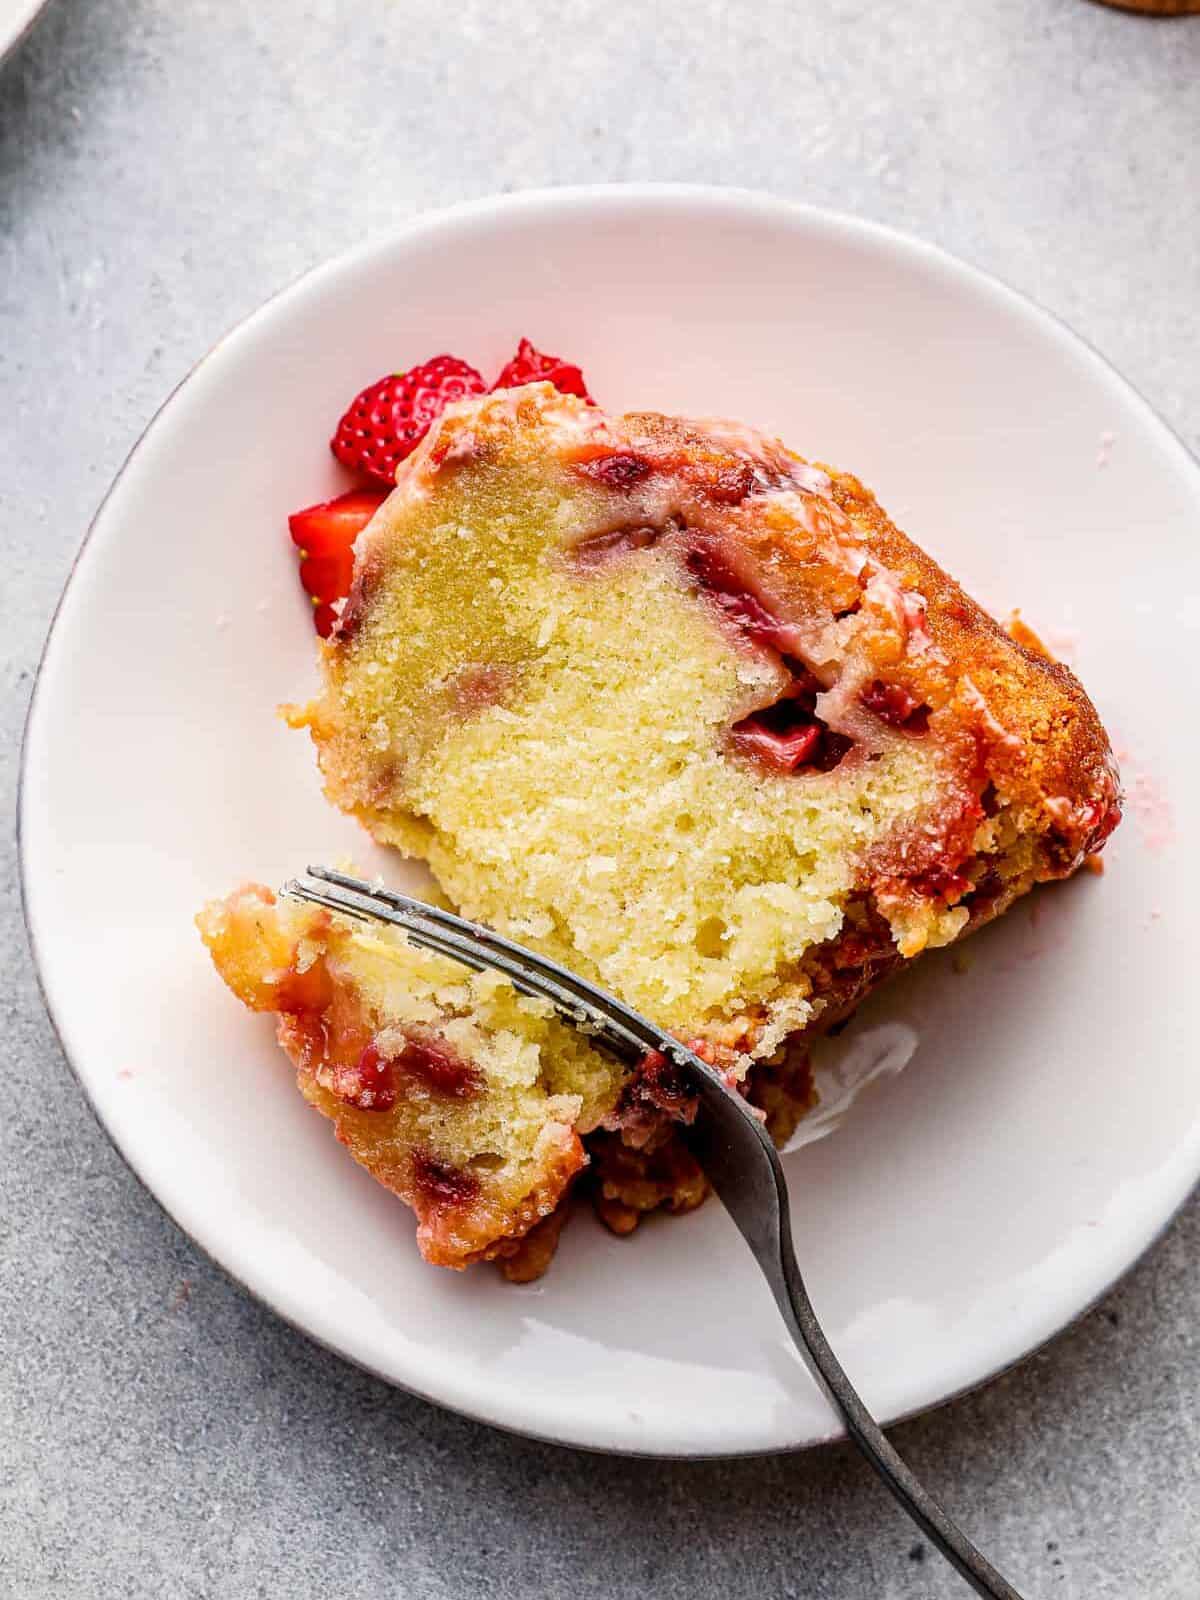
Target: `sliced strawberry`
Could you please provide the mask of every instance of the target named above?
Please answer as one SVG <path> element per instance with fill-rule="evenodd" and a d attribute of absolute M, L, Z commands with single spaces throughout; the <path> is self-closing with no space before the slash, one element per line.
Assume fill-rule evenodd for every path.
<path fill-rule="evenodd" d="M 345 1103 L 362 1111 L 387 1112 L 394 1107 L 397 1097 L 397 1086 L 390 1061 L 380 1053 L 373 1041 L 364 1048 L 355 1064 L 333 1063 L 332 1092 Z"/>
<path fill-rule="evenodd" d="M 937 862 L 922 873 L 909 879 L 909 884 L 914 892 L 928 898 L 942 900 L 948 905 L 954 903 L 973 887 L 971 881 L 944 862 Z"/>
<path fill-rule="evenodd" d="M 929 707 L 921 703 L 902 686 L 875 680 L 860 694 L 860 700 L 864 707 L 894 727 L 908 729 L 914 732 L 924 732 L 928 725 Z"/>
<path fill-rule="evenodd" d="M 288 520 L 289 529 L 294 543 L 310 556 L 327 556 L 349 548 L 387 495 L 377 490 L 356 490 L 329 501 L 316 504 L 291 515 Z"/>
<path fill-rule="evenodd" d="M 309 597 L 333 599 L 341 598 L 348 594 L 353 575 L 353 553 L 351 547 L 327 556 L 307 556 L 301 560 L 299 571 L 302 586 Z"/>
<path fill-rule="evenodd" d="M 401 373 L 387 376 L 360 392 L 343 415 L 330 442 L 333 453 L 345 466 L 373 480 L 393 485 L 399 463 L 413 451 L 448 404 L 467 397 L 488 392 L 480 372 L 458 358 L 443 353 Z"/>
<path fill-rule="evenodd" d="M 315 630 L 321 638 L 328 638 L 332 633 L 338 619 L 338 613 L 332 604 L 319 602 L 313 599 L 313 617 Z"/>
<path fill-rule="evenodd" d="M 321 638 L 329 636 L 338 617 L 334 604 L 348 595 L 353 575 L 353 544 L 386 496 L 381 490 L 352 491 L 331 501 L 313 505 L 289 517 L 289 530 L 301 556 L 299 571 L 302 585 L 314 605 L 314 625 Z"/>
<path fill-rule="evenodd" d="M 504 367 L 492 387 L 493 391 L 539 381 L 548 381 L 563 394 L 574 395 L 591 403 L 581 368 L 558 357 L 539 352 L 527 338 L 521 338 L 516 354 Z"/>
<path fill-rule="evenodd" d="M 430 1210 L 468 1205 L 479 1194 L 480 1180 L 473 1171 L 447 1163 L 424 1151 L 416 1151 L 412 1160 L 412 1180 L 415 1191 L 414 1202 L 420 1216 Z"/>
<path fill-rule="evenodd" d="M 688 570 L 719 608 L 750 640 L 786 655 L 797 655 L 803 642 L 802 632 L 798 627 L 776 616 L 768 599 L 758 586 L 759 575 L 753 564 L 731 543 L 706 534 L 694 533 L 684 558 Z"/>
<path fill-rule="evenodd" d="M 735 726 L 731 736 L 736 748 L 776 771 L 790 773 L 809 760 L 814 754 L 822 736 L 822 728 L 814 722 L 787 732 L 776 731 L 751 716 Z"/>
<path fill-rule="evenodd" d="M 421 1086 L 438 1096 L 464 1100 L 478 1095 L 484 1087 L 484 1079 L 478 1067 L 460 1054 L 445 1038 L 434 1030 L 415 1023 L 407 1031 L 407 1036 L 393 1064 L 402 1075 L 413 1079 Z"/>

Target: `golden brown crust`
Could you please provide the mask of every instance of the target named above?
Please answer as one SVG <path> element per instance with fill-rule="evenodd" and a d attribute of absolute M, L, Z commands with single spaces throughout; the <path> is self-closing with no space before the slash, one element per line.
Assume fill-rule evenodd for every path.
<path fill-rule="evenodd" d="M 623 1236 L 633 1231 L 645 1214 L 662 1208 L 677 1214 L 697 1208 L 709 1194 L 707 1181 L 695 1159 L 677 1134 L 669 1131 L 655 1148 L 632 1149 L 616 1134 L 597 1134 L 589 1141 L 594 1165 L 593 1203 L 598 1216 L 612 1232 Z"/>
<path fill-rule="evenodd" d="M 526 1284 L 537 1280 L 546 1272 L 556 1251 L 562 1230 L 571 1215 L 571 1196 L 569 1190 L 551 1214 L 545 1217 L 533 1227 L 521 1239 L 513 1240 L 497 1251 L 495 1259 L 500 1273 L 506 1280 L 515 1284 Z"/>
<path fill-rule="evenodd" d="M 926 599 L 926 626 L 944 660 L 928 650 L 907 663 L 906 678 L 930 705 L 954 705 L 979 732 L 989 779 L 1013 799 L 1024 802 L 1040 814 L 1046 830 L 1061 831 L 1071 860 L 1082 859 L 1102 818 L 1090 824 L 1066 819 L 1062 800 L 1074 811 L 1117 803 L 1113 758 L 1106 732 L 1083 687 L 1069 669 L 1007 633 L 955 581 L 893 524 L 870 491 L 849 474 L 831 472 L 834 497 L 882 565 Z M 986 704 L 992 720 L 1012 738 L 1001 738 L 961 692 L 967 679 Z"/>
<path fill-rule="evenodd" d="M 553 1213 L 588 1159 L 575 1129 L 560 1125 L 553 1129 L 542 1150 L 538 1181 L 516 1205 L 494 1203 L 486 1190 L 462 1195 L 453 1192 L 445 1199 L 431 1193 L 414 1168 L 413 1151 L 384 1143 L 366 1119 L 371 1115 L 345 1106 L 320 1085 L 311 1071 L 303 1067 L 293 1041 L 281 1026 L 281 1042 L 298 1065 L 297 1082 L 306 1099 L 332 1121 L 336 1138 L 371 1175 L 413 1210 L 417 1218 L 417 1243 L 423 1257 L 432 1264 L 458 1270 L 508 1254 L 508 1247 Z"/>

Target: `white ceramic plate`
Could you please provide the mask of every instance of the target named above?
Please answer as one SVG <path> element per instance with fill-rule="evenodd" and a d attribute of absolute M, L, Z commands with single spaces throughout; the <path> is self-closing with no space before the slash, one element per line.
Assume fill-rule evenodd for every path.
<path fill-rule="evenodd" d="M 1022 298 L 941 253 L 878 227 L 734 191 L 618 187 L 507 196 L 423 219 L 311 274 L 241 326 L 191 375 L 147 431 L 102 508 L 65 594 L 43 662 L 27 737 L 21 819 L 28 919 L 49 1003 L 69 1058 L 116 1145 L 174 1218 L 233 1275 L 311 1335 L 390 1380 L 496 1424 L 580 1445 L 640 1452 L 725 1454 L 809 1444 L 836 1432 L 730 1222 L 716 1203 L 620 1242 L 580 1216 L 542 1284 L 517 1290 L 486 1269 L 459 1276 L 420 1263 L 409 1213 L 351 1164 L 296 1094 L 267 1022 L 244 1013 L 213 975 L 190 921 L 201 901 L 248 877 L 276 883 L 308 861 L 353 853 L 364 868 L 401 871 L 322 801 L 307 740 L 280 725 L 273 707 L 312 685 L 312 641 L 283 516 L 340 487 L 324 443 L 345 401 L 379 373 L 448 347 L 494 373 L 522 333 L 582 363 L 595 394 L 611 406 L 730 414 L 774 428 L 806 453 L 853 468 L 912 533 L 998 612 L 1018 604 L 1053 640 L 1078 629 L 1077 664 L 1124 752 L 1134 804 L 1107 857 L 1109 870 L 1044 894 L 966 947 L 966 973 L 941 954 L 875 1002 L 871 1014 L 915 1024 L 922 1044 L 907 1072 L 870 1090 L 837 1134 L 788 1158 L 799 1254 L 832 1340 L 869 1404 L 884 1420 L 933 1404 L 1015 1361 L 1085 1308 L 1149 1245 L 1200 1173 L 1196 884 L 1187 838 L 1198 835 L 1194 662 L 1200 613 L 1200 470 L 1144 403 L 1078 339 Z"/>

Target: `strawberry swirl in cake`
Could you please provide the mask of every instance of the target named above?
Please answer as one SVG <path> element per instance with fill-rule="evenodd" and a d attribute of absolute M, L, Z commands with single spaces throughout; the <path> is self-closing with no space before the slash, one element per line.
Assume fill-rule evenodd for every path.
<path fill-rule="evenodd" d="M 811 1100 L 804 1045 L 903 964 L 984 924 L 1036 884 L 1072 874 L 1120 820 L 1119 783 L 1107 739 L 1088 697 L 1070 671 L 1010 637 L 888 519 L 857 478 L 812 463 L 748 427 L 641 413 L 616 417 L 543 381 L 459 400 L 433 422 L 353 547 L 349 597 L 334 606 L 317 699 L 289 717 L 312 736 L 329 798 L 380 841 L 428 864 L 450 904 L 611 989 L 721 1066 L 784 1138 Z M 203 931 L 228 982 L 253 1007 L 275 1011 L 303 1088 L 359 1159 L 418 1210 L 424 1253 L 450 1266 L 499 1256 L 518 1277 L 545 1265 L 572 1181 L 587 1168 L 602 1216 L 621 1232 L 659 1204 L 683 1210 L 703 1197 L 704 1181 L 678 1134 L 689 1113 L 688 1089 L 658 1060 L 631 1075 L 496 979 L 476 980 L 384 933 L 247 890 L 204 913 Z"/>

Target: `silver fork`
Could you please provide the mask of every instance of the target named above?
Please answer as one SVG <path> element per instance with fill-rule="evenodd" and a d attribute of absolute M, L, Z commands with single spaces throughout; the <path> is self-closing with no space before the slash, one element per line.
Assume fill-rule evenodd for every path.
<path fill-rule="evenodd" d="M 772 1139 L 742 1097 L 696 1054 L 621 1001 L 555 963 L 482 927 L 422 902 L 322 867 L 309 867 L 306 878 L 288 882 L 283 893 L 361 920 L 386 922 L 402 929 L 410 941 L 479 971 L 492 969 L 506 976 L 519 991 L 548 1000 L 566 1020 L 623 1060 L 634 1064 L 656 1051 L 685 1069 L 697 1095 L 697 1114 L 685 1134 L 712 1186 L 751 1249 L 771 1289 L 786 1326 L 809 1369 L 860 1450 L 908 1515 L 978 1594 L 994 1600 L 1022 1600 L 1017 1590 L 993 1568 L 903 1462 L 859 1398 L 827 1341 L 806 1290 L 793 1248 L 786 1178 Z"/>

